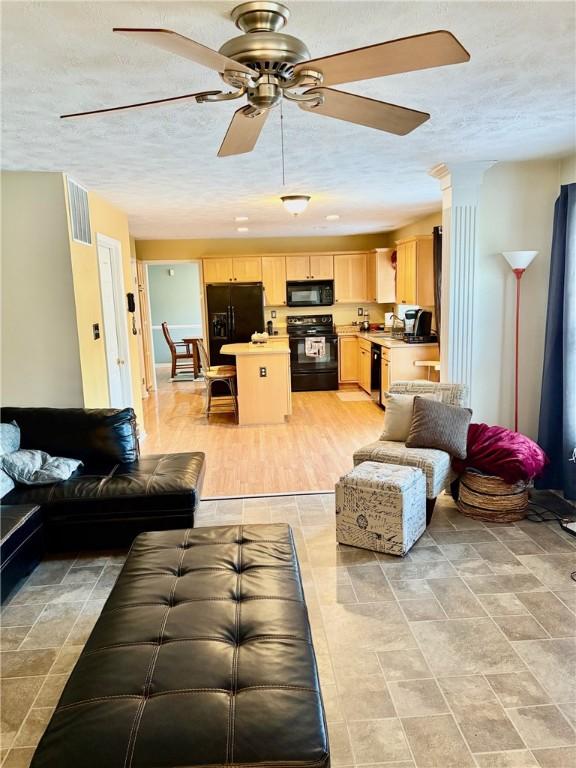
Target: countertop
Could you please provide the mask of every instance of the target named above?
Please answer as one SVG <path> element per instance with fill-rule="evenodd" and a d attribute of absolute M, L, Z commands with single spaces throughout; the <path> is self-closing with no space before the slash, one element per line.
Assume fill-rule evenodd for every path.
<path fill-rule="evenodd" d="M 363 332 L 350 326 L 337 327 L 337 332 L 339 336 L 353 336 L 365 339 L 370 342 L 389 349 L 396 348 L 437 348 L 439 343 L 435 342 L 417 344 L 410 344 L 401 340 L 385 336 L 376 335 L 369 332 Z"/>
<path fill-rule="evenodd" d="M 257 355 L 283 355 L 290 354 L 290 349 L 288 344 L 283 342 L 269 342 L 262 344 L 242 343 L 224 344 L 219 351 L 223 354 L 238 356 Z"/>

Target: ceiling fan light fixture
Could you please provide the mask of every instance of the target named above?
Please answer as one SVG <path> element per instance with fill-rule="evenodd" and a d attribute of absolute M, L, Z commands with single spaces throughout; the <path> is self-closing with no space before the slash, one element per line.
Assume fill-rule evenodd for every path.
<path fill-rule="evenodd" d="M 311 198 L 309 195 L 288 195 L 286 196 L 281 196 L 280 198 L 286 210 L 293 215 L 297 216 L 305 211 Z"/>

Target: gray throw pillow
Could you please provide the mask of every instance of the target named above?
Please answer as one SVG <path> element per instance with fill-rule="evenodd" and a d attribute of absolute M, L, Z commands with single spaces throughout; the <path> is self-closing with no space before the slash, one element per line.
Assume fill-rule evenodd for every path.
<path fill-rule="evenodd" d="M 10 423 L 0 423 L 0 457 L 18 450 L 20 446 L 20 428 L 14 422 Z M 14 481 L 4 470 L 0 469 L 0 499 L 14 489 L 15 485 Z"/>
<path fill-rule="evenodd" d="M 28 485 L 43 485 L 50 484 L 68 479 L 77 468 L 83 464 L 80 460 L 60 457 L 52 457 L 43 451 L 31 450 L 20 450 L 2 457 L 2 469 L 17 483 Z"/>
<path fill-rule="evenodd" d="M 405 444 L 410 448 L 429 448 L 442 450 L 457 458 L 464 459 L 467 453 L 467 437 L 469 424 L 472 416 L 472 411 L 467 408 L 462 408 L 426 399 L 416 396 L 414 400 L 414 407 L 411 428 Z"/>
<path fill-rule="evenodd" d="M 17 451 L 20 447 L 20 430 L 16 423 L 12 422 L 13 423 L 0 423 L 0 456 Z"/>

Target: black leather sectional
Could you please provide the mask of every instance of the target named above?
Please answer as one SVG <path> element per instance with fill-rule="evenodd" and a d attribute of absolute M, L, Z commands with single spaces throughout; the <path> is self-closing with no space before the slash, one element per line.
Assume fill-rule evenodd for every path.
<path fill-rule="evenodd" d="M 329 768 L 329 754 L 326 727 L 310 627 L 292 535 L 288 525 L 246 525 L 148 533 L 138 536 L 115 586 L 69 680 L 32 761 L 31 768 L 153 768 L 237 766 L 287 768 Z"/>
<path fill-rule="evenodd" d="M 67 481 L 48 486 L 18 486 L 2 498 L 3 535 L 1 556 L 8 551 L 11 555 L 9 569 L 1 575 L 8 581 L 25 576 L 35 565 L 25 548 L 16 547 L 19 527 L 4 515 L 12 514 L 13 521 L 27 509 L 39 507 L 42 526 L 36 537 L 36 545 L 41 537 L 46 547 L 54 550 L 124 546 L 130 544 L 136 535 L 144 531 L 188 528 L 194 525 L 194 514 L 199 501 L 205 465 L 204 453 L 197 452 L 140 456 L 134 411 L 130 409 L 67 409 L 6 407 L 1 410 L 1 422 L 16 422 L 21 429 L 21 447 L 43 450 L 52 455 L 81 459 L 85 464 Z"/>

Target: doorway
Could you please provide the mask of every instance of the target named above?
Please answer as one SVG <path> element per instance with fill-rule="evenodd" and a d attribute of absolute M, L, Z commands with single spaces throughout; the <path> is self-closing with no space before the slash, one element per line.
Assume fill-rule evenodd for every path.
<path fill-rule="evenodd" d="M 97 246 L 102 315 L 107 371 L 109 399 L 109 407 L 114 408 L 133 407 L 127 326 L 124 310 L 124 285 L 121 246 L 120 242 L 101 234 L 97 234 Z"/>
<path fill-rule="evenodd" d="M 157 368 L 167 368 L 171 361 L 171 354 L 162 331 L 162 323 L 166 322 L 173 340 L 178 341 L 184 338 L 198 337 L 203 339 L 204 316 L 201 265 L 199 261 L 166 262 L 147 262 L 147 287 L 150 321 L 150 353 L 155 375 Z"/>

